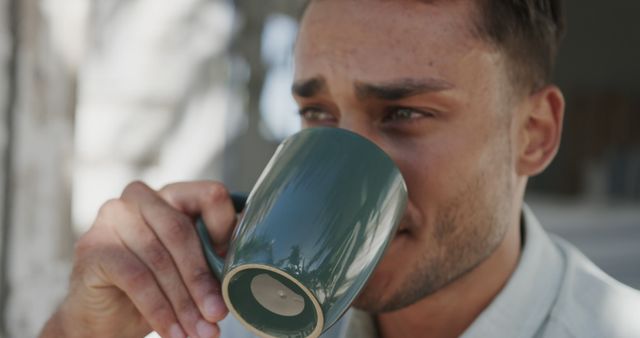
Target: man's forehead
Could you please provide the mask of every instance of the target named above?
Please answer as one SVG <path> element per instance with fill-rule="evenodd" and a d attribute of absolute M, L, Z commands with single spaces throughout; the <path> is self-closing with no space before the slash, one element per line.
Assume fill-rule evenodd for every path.
<path fill-rule="evenodd" d="M 336 1 L 354 1 L 367 2 L 374 1 L 389 2 L 393 1 L 398 2 L 404 1 L 409 2 L 416 2 L 428 4 L 433 4 L 446 0 L 307 0 L 305 6 L 307 6 L 314 2 Z M 453 0 L 448 0 L 451 1 L 455 1 Z"/>
<path fill-rule="evenodd" d="M 327 3 L 331 2 L 343 4 L 349 2 L 358 3 L 364 6 L 373 2 L 388 3 L 412 3 L 426 5 L 437 5 L 442 3 L 463 2 L 468 2 L 470 3 L 478 0 L 308 0 L 304 2 L 301 19 L 303 18 L 308 9 L 312 4 L 319 3 Z"/>
<path fill-rule="evenodd" d="M 414 6 L 418 1 L 406 0 L 415 4 L 403 6 L 399 0 L 318 0 L 317 6 L 310 7 L 301 29 L 295 52 L 295 70 L 293 92 L 297 97 L 311 97 L 316 93 L 327 93 L 333 95 L 348 95 L 352 98 L 365 98 L 372 97 L 391 100 L 420 93 L 437 92 L 458 93 L 471 88 L 484 88 L 488 82 L 497 83 L 505 76 L 503 56 L 484 41 L 469 33 L 469 6 L 467 1 L 444 1 L 436 6 L 426 5 Z M 369 2 L 369 6 L 361 6 L 363 2 Z"/>
<path fill-rule="evenodd" d="M 411 77 L 417 64 L 423 67 L 445 62 L 450 62 L 456 58 L 461 57 L 478 47 L 479 41 L 469 34 L 466 10 L 460 3 L 454 6 L 450 4 L 439 6 L 418 6 L 424 8 L 411 8 L 417 6 L 405 6 L 390 0 L 318 0 L 318 6 L 312 6 L 303 23 L 296 47 L 296 71 L 305 70 L 304 77 L 314 76 L 321 71 L 312 68 L 335 68 L 343 67 L 350 72 L 392 69 L 398 73 L 397 77 Z M 361 2 L 369 2 L 370 6 L 361 6 Z"/>
<path fill-rule="evenodd" d="M 477 36 L 478 21 L 477 0 L 347 0 L 310 0 L 307 4 L 301 24 L 304 26 L 307 22 L 308 12 L 319 10 L 326 15 L 320 17 L 319 21 L 329 21 L 333 18 L 348 15 L 354 23 L 358 23 L 358 18 L 376 16 L 383 17 L 390 21 L 394 21 L 394 26 L 405 26 L 412 23 L 414 29 L 418 30 L 434 21 L 439 22 L 443 16 L 438 14 L 443 11 L 447 12 L 447 21 L 448 29 L 455 25 L 466 30 L 470 35 Z M 371 27 L 379 25 L 381 21 L 365 22 L 364 26 Z M 445 11 L 454 7 L 455 10 Z"/>

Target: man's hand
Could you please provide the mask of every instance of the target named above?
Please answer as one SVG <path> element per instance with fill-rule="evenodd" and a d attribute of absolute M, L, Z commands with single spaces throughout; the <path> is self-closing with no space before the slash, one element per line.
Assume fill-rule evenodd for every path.
<path fill-rule="evenodd" d="M 163 337 L 218 337 L 220 328 L 215 324 L 226 316 L 227 310 L 222 300 L 219 283 L 212 275 L 206 263 L 194 225 L 195 218 L 203 217 L 215 245 L 221 250 L 225 248 L 236 222 L 236 215 L 228 192 L 221 184 L 213 182 L 178 183 L 169 185 L 157 192 L 139 181 L 128 185 L 120 198 L 109 201 L 103 205 L 91 229 L 79 239 L 76 247 L 69 295 L 45 327 L 41 337 L 142 337 L 154 329 Z"/>

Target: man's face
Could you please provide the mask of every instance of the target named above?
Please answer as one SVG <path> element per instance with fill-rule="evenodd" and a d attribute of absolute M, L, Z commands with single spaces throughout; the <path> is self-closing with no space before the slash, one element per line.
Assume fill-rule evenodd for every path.
<path fill-rule="evenodd" d="M 505 211 L 511 209 L 516 197 L 513 186 L 516 181 L 512 145 L 514 135 L 507 76 L 501 55 L 473 35 L 474 9 L 471 1 L 444 1 L 435 5 L 414 1 L 319 0 L 312 3 L 303 20 L 295 54 L 294 95 L 300 108 L 304 126 L 331 126 L 348 129 L 370 139 L 390 155 L 402 172 L 408 187 L 409 203 L 398 233 L 355 305 L 370 312 L 388 311 L 404 307 L 436 291 L 475 267 L 490 255 L 501 242 L 511 219 Z"/>

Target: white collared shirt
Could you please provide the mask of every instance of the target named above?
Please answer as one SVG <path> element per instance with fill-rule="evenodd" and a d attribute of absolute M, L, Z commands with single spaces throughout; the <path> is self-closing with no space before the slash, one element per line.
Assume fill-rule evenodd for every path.
<path fill-rule="evenodd" d="M 505 287 L 464 333 L 462 338 L 496 338 L 500 337 L 519 338 L 567 338 L 571 337 L 618 338 L 640 338 L 640 292 L 620 283 L 604 273 L 569 243 L 545 232 L 529 208 L 525 206 L 523 213 L 524 245 L 518 265 Z M 377 335 L 373 319 L 365 313 L 351 309 L 321 338 L 372 338 Z M 245 338 L 252 337 L 231 316 L 221 323 L 222 337 Z M 417 331 L 415 337 L 423 337 Z"/>

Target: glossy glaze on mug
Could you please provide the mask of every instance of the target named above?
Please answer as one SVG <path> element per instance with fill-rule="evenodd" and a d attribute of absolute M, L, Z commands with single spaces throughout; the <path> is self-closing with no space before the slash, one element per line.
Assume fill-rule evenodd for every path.
<path fill-rule="evenodd" d="M 314 128 L 301 131 L 284 141 L 278 148 L 249 196 L 242 220 L 234 233 L 221 276 L 228 286 L 234 277 L 227 274 L 249 264 L 266 266 L 281 271 L 309 290 L 321 308 L 323 320 L 319 327 L 323 332 L 338 320 L 364 286 L 392 238 L 406 206 L 407 190 L 401 174 L 390 158 L 373 143 L 356 134 L 338 128 Z M 232 306 L 235 296 L 222 289 Z"/>

